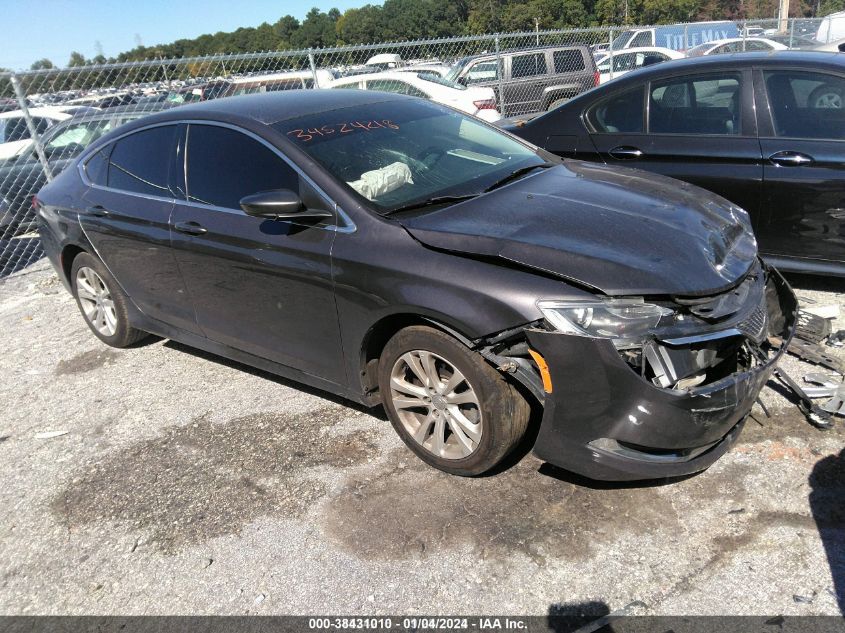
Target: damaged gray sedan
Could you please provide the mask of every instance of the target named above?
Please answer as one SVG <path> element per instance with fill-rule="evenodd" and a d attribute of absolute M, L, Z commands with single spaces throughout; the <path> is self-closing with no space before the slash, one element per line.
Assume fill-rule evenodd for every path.
<path fill-rule="evenodd" d="M 544 460 L 592 478 L 619 480 L 683 475 L 707 468 L 736 441 L 749 411 L 794 331 L 797 305 L 783 277 L 760 261 L 745 211 L 694 186 L 641 172 L 559 159 L 477 120 L 433 103 L 402 96 L 352 91 L 298 91 L 207 102 L 149 116 L 101 139 L 40 193 L 35 201 L 45 250 L 95 336 L 111 346 L 129 346 L 151 332 L 282 375 L 370 406 L 383 405 L 399 436 L 423 461 L 452 474 L 475 475 L 491 470 L 525 438 L 533 410 L 541 412 L 534 450 Z"/>

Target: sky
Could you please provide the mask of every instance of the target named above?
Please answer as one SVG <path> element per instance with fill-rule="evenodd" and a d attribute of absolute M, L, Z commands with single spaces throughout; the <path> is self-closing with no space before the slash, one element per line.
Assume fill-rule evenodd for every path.
<path fill-rule="evenodd" d="M 0 21 L 6 27 L 0 40 L 0 66 L 16 70 L 28 68 L 36 60 L 48 57 L 56 66 L 65 66 L 72 50 L 80 51 L 87 59 L 99 54 L 98 41 L 106 58 L 134 48 L 140 40 L 146 46 L 165 43 L 181 38 L 192 38 L 203 34 L 234 30 L 239 27 L 257 26 L 264 21 L 272 23 L 288 13 L 301 20 L 314 5 L 325 12 L 335 6 L 342 12 L 348 8 L 368 3 L 381 4 L 378 0 L 159 0 L 0 0 Z"/>

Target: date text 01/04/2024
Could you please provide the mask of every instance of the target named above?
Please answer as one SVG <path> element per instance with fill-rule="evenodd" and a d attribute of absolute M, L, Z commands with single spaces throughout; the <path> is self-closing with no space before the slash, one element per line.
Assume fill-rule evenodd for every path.
<path fill-rule="evenodd" d="M 506 617 L 502 618 L 494 617 L 462 618 L 436 617 L 410 617 L 397 620 L 387 617 L 333 618 L 309 618 L 309 628 L 315 630 L 382 630 L 399 629 L 416 631 L 425 630 L 441 630 L 446 631 L 469 630 L 524 630 L 529 627 L 523 619 Z"/>

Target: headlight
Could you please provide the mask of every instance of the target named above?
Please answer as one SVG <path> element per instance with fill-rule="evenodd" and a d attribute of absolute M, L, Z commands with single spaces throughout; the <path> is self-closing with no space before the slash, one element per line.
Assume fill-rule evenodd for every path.
<path fill-rule="evenodd" d="M 647 303 L 642 299 L 632 298 L 590 302 L 539 301 L 538 306 L 547 321 L 561 332 L 613 339 L 617 347 L 622 347 L 640 344 L 651 330 L 656 328 L 662 318 L 674 314 L 671 309 Z"/>

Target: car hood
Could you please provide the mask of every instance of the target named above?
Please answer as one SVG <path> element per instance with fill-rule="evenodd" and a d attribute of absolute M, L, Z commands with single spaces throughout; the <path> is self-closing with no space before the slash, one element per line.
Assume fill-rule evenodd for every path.
<path fill-rule="evenodd" d="M 588 286 L 610 295 L 712 295 L 736 284 L 748 271 L 756 257 L 757 245 L 745 212 L 720 197 L 686 183 L 640 171 L 567 160 L 556 167 L 537 172 L 477 198 L 422 215 L 397 219 L 418 241 L 430 247 L 467 255 L 500 258 Z"/>

